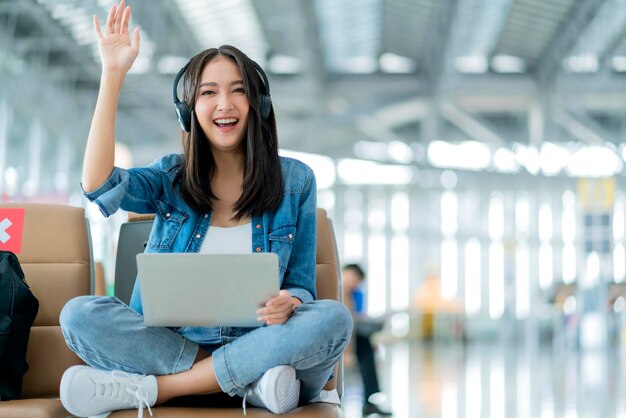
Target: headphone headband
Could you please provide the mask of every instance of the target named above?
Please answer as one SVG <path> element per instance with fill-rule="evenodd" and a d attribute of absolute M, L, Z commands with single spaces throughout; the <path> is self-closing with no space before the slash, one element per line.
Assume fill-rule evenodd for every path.
<path fill-rule="evenodd" d="M 191 60 L 190 60 L 180 69 L 176 76 L 174 80 L 173 89 L 173 98 L 174 104 L 181 103 L 178 97 L 177 92 L 178 85 L 180 80 L 186 71 L 189 66 L 191 62 Z"/>
<path fill-rule="evenodd" d="M 257 72 L 261 77 L 265 91 L 264 94 L 268 95 L 269 97 L 270 93 L 270 88 L 269 81 L 266 74 L 262 68 L 256 61 L 252 60 L 251 61 Z"/>
<path fill-rule="evenodd" d="M 182 101 L 178 98 L 177 91 L 180 80 L 193 60 L 189 60 L 179 71 L 174 79 L 173 88 L 173 100 L 178 121 L 183 131 L 190 132 L 191 126 L 191 111 L 186 102 Z M 263 88 L 265 92 L 261 91 L 259 94 L 259 110 L 262 120 L 267 120 L 271 112 L 272 106 L 269 81 L 266 74 L 260 65 L 253 60 L 250 60 L 255 69 L 262 79 Z"/>

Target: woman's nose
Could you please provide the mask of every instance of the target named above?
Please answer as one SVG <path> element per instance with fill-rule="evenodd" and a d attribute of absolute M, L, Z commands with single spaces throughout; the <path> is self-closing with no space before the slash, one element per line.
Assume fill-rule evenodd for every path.
<path fill-rule="evenodd" d="M 232 102 L 227 94 L 221 94 L 218 96 L 217 109 L 221 111 L 228 110 L 232 108 Z"/>

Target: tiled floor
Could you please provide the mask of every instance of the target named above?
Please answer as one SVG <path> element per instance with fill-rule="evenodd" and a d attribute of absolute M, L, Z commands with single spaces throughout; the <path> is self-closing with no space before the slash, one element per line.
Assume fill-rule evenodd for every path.
<path fill-rule="evenodd" d="M 548 344 L 538 347 L 530 347 L 524 344 L 489 342 L 463 344 L 458 342 L 425 344 L 419 341 L 402 340 L 378 347 L 380 381 L 387 403 L 396 418 L 584 418 L 626 418 L 626 354 L 617 349 L 581 351 L 571 349 L 558 351 Z M 362 399 L 359 377 L 354 371 L 346 370 L 345 381 L 344 409 L 346 418 L 359 418 Z"/>

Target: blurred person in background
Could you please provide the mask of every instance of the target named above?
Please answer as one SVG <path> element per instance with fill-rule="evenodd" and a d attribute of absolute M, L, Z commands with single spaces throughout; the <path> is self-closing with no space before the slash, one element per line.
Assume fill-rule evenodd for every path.
<path fill-rule="evenodd" d="M 373 332 L 382 329 L 381 321 L 373 321 L 366 316 L 365 307 L 365 296 L 362 288 L 366 276 L 364 270 L 357 264 L 348 264 L 343 267 L 343 282 L 344 302 L 353 315 L 354 328 L 352 339 L 344 354 L 344 364 L 348 367 L 354 366 L 357 362 L 364 388 L 364 401 L 362 411 L 364 416 L 375 414 L 391 416 L 391 412 L 383 410 L 376 404 L 371 401 L 372 395 L 380 392 L 378 377 L 376 369 L 374 348 L 370 339 Z"/>

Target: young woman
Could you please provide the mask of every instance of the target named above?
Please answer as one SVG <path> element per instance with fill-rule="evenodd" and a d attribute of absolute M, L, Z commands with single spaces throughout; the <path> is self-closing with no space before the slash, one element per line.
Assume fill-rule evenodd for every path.
<path fill-rule="evenodd" d="M 101 85 L 85 153 L 82 184 L 86 196 L 98 205 L 106 217 L 120 208 L 133 212 L 157 214 L 146 252 L 275 252 L 279 257 L 281 290 L 256 313 L 266 325 L 258 328 L 197 327 L 177 328 L 146 327 L 143 323 L 141 297 L 136 283 L 129 307 L 114 297 L 83 296 L 69 301 L 62 311 L 60 321 L 67 343 L 89 366 L 74 366 L 66 371 L 61 381 L 61 400 L 68 411 L 77 416 L 93 416 L 120 409 L 152 407 L 179 396 L 223 392 L 275 413 L 284 413 L 318 396 L 349 340 L 352 326 L 350 312 L 337 301 L 315 301 L 316 187 L 312 170 L 299 161 L 278 157 L 276 125 L 267 83 L 260 67 L 232 45 L 206 50 L 192 58 L 181 72 L 184 95 L 182 103 L 175 99 L 183 131 L 184 154 L 168 154 L 146 167 L 127 170 L 114 167 L 114 131 L 118 100 L 124 79 L 139 51 L 139 29 L 129 35 L 130 8 L 122 2 L 110 10 L 104 33 L 94 17 L 102 64 Z"/>

